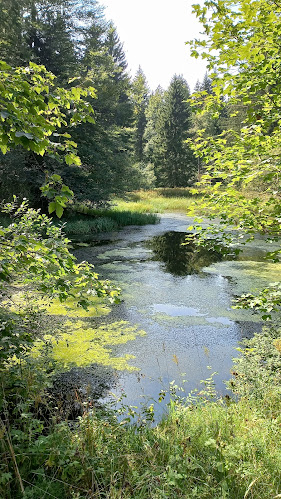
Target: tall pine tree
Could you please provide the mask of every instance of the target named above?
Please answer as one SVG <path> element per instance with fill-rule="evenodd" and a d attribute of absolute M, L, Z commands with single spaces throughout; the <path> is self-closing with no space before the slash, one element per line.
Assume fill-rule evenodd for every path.
<path fill-rule="evenodd" d="M 148 104 L 149 89 L 146 78 L 140 66 L 132 83 L 132 99 L 134 114 L 134 126 L 135 130 L 134 135 L 134 145 L 135 161 L 140 162 L 144 159 L 144 134 L 146 126 L 146 116 L 145 112 Z"/>
<path fill-rule="evenodd" d="M 191 125 L 191 110 L 190 105 L 187 101 L 190 96 L 189 88 L 183 77 L 175 75 L 172 80 L 168 89 L 164 96 L 164 103 L 158 120 L 156 125 L 157 141 L 157 146 L 158 150 L 156 154 L 155 171 L 158 186 L 163 187 L 184 187 L 190 184 L 193 179 L 196 168 L 196 161 L 193 154 L 188 145 L 185 141 L 189 136 Z"/>
<path fill-rule="evenodd" d="M 156 90 L 151 95 L 149 99 L 147 108 L 145 113 L 146 115 L 146 126 L 144 136 L 144 151 L 145 161 L 155 166 L 160 162 L 161 162 L 161 158 L 159 158 L 159 153 L 161 149 L 162 145 L 162 140 L 163 138 L 161 134 L 162 120 L 164 101 L 164 91 L 159 85 Z"/>
<path fill-rule="evenodd" d="M 132 104 L 130 98 L 130 81 L 126 71 L 126 60 L 122 45 L 114 27 L 104 19 L 103 10 L 95 0 L 0 0 L 1 23 L 0 28 L 0 57 L 14 66 L 25 65 L 30 61 L 45 65 L 47 69 L 55 74 L 58 85 L 68 85 L 69 79 L 78 78 L 69 85 L 95 86 L 98 97 L 91 102 L 95 109 L 95 124 L 84 123 L 72 132 L 72 136 L 78 144 L 78 152 L 82 161 L 82 167 L 64 167 L 46 157 L 42 158 L 32 154 L 23 152 L 20 158 L 21 152 L 12 153 L 4 158 L 0 158 L 0 175 L 6 178 L 4 191 L 0 188 L 0 195 L 7 197 L 8 178 L 15 193 L 31 198 L 34 204 L 40 197 L 40 187 L 45 170 L 58 171 L 73 190 L 77 198 L 90 200 L 98 203 L 103 200 L 107 200 L 113 191 L 127 188 L 128 171 L 132 155 Z"/>

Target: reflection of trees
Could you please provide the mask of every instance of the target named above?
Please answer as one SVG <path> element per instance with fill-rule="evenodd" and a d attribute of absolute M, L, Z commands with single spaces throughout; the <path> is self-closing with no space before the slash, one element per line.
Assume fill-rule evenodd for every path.
<path fill-rule="evenodd" d="M 202 268 L 223 259 L 223 254 L 217 251 L 196 246 L 193 242 L 188 242 L 186 245 L 186 233 L 170 231 L 162 235 L 153 237 L 147 244 L 149 248 L 153 250 L 155 255 L 154 255 L 153 260 L 164 262 L 166 271 L 176 276 L 184 276 L 200 272 Z"/>

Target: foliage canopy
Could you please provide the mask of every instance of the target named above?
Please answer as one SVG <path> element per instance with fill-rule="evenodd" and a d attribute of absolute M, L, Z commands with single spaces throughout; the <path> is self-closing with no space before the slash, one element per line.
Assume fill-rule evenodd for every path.
<path fill-rule="evenodd" d="M 245 186 L 261 186 L 271 197 L 264 202 L 260 199 L 247 202 L 250 212 L 259 216 L 248 218 L 243 224 L 241 216 L 240 221 L 245 229 L 254 226 L 258 230 L 262 229 L 261 219 L 266 217 L 269 204 L 274 215 L 279 213 L 280 180 L 279 175 L 281 150 L 280 145 L 280 111 L 281 107 L 279 70 L 281 61 L 280 52 L 281 6 L 276 2 L 260 0 L 254 2 L 247 0 L 229 0 L 225 2 L 217 1 L 206 1 L 202 7 L 197 5 L 193 8 L 203 27 L 207 40 L 196 40 L 191 43 L 193 55 L 197 58 L 201 52 L 202 58 L 207 58 L 210 74 L 213 84 L 213 92 L 207 95 L 197 94 L 194 104 L 195 107 L 204 100 L 204 112 L 211 111 L 216 116 L 223 105 L 223 99 L 234 105 L 242 101 L 247 105 L 247 113 L 241 131 L 230 129 L 221 133 L 218 137 L 203 138 L 202 131 L 196 139 L 194 148 L 198 156 L 203 157 L 208 171 L 201 181 L 203 185 L 210 184 L 211 177 L 219 179 L 227 186 L 232 201 L 235 189 Z M 213 197 L 220 205 L 228 197 L 220 195 L 220 182 L 212 186 Z M 236 197 L 235 205 L 243 210 L 244 196 Z M 269 217 L 264 231 L 272 231 L 275 223 Z"/>
<path fill-rule="evenodd" d="M 43 67 L 30 62 L 28 67 L 21 67 L 13 68 L 1 60 L 0 65 L 0 101 L 1 105 L 0 138 L 0 147 L 3 155 L 9 150 L 19 145 L 42 156 L 46 154 L 58 156 L 60 151 L 65 152 L 65 163 L 80 165 L 81 163 L 76 153 L 76 143 L 72 141 L 69 133 L 64 132 L 60 133 L 55 132 L 60 128 L 73 126 L 82 121 L 93 121 L 93 108 L 84 98 L 90 96 L 95 98 L 95 92 L 92 86 L 86 89 L 75 86 L 67 90 L 63 88 L 55 86 L 55 76 Z"/>

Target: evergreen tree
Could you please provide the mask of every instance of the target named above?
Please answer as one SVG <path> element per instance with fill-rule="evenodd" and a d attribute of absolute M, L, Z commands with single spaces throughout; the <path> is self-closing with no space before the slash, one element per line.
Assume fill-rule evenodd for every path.
<path fill-rule="evenodd" d="M 200 79 L 197 79 L 194 89 L 194 93 L 196 93 L 201 91 L 201 84 L 199 80 Z"/>
<path fill-rule="evenodd" d="M 73 37 L 74 32 L 72 21 L 68 11 L 70 2 L 66 0 L 54 1 L 40 2 L 32 1 L 30 11 L 25 13 L 26 33 L 26 40 L 31 54 L 31 59 L 40 64 L 44 65 L 47 69 L 57 76 L 59 83 L 67 84 L 68 78 L 73 77 L 77 69 L 78 55 L 75 49 Z"/>
<path fill-rule="evenodd" d="M 122 42 L 121 42 L 115 27 L 111 22 L 108 29 L 106 45 L 107 44 L 108 49 L 108 53 L 112 58 L 115 65 L 120 71 L 116 71 L 115 80 L 117 81 L 124 78 L 126 74 L 127 64 L 126 57 L 124 51 Z"/>
<path fill-rule="evenodd" d="M 212 82 L 207 72 L 206 72 L 204 76 L 203 81 L 201 85 L 200 91 L 206 92 L 206 94 L 210 94 L 209 95 L 213 93 L 212 84 Z"/>
<path fill-rule="evenodd" d="M 46 69 L 61 78 L 59 83 L 66 82 L 72 74 L 75 67 L 77 57 L 74 46 L 74 28 L 71 13 L 72 2 L 69 0 L 43 0 L 39 1 L 33 0 L 0 0 L 1 23 L 0 32 L 0 57 L 7 62 L 14 66 L 27 65 L 29 61 L 44 65 Z"/>
<path fill-rule="evenodd" d="M 213 90 L 212 89 L 212 82 L 207 72 L 205 74 L 202 82 L 200 82 L 199 78 L 196 82 L 194 89 L 194 93 L 203 92 L 204 92 L 207 94 L 212 94 Z"/>
<path fill-rule="evenodd" d="M 119 192 L 127 188 L 127 182 L 129 177 L 128 170 L 130 166 L 132 147 L 132 132 L 131 128 L 132 116 L 132 106 L 129 98 L 130 86 L 130 81 L 126 71 L 127 65 L 122 44 L 113 25 L 107 23 L 98 11 L 97 16 L 93 15 L 86 34 L 84 53 L 81 64 L 87 72 L 86 79 L 97 89 L 97 98 L 94 103 L 96 121 L 94 125 L 86 124 L 79 127 L 74 135 L 78 143 L 78 151 L 85 169 L 79 185 L 79 193 L 76 187 L 77 197 L 84 197 L 98 204 L 101 200 L 107 200 L 112 193 Z M 77 170 L 72 173 L 73 178 L 69 180 L 69 184 L 75 188 L 79 174 Z"/>
<path fill-rule="evenodd" d="M 134 139 L 134 148 L 135 158 L 136 162 L 141 162 L 144 157 L 144 134 L 146 126 L 146 116 L 145 112 L 147 107 L 148 102 L 149 88 L 143 71 L 140 66 L 132 83 L 132 98 L 134 113 L 134 124 L 135 128 Z"/>
<path fill-rule="evenodd" d="M 44 170 L 53 171 L 58 170 L 73 189 L 76 197 L 92 200 L 97 203 L 108 198 L 113 191 L 127 187 L 128 171 L 132 154 L 132 104 L 129 96 L 130 88 L 130 81 L 126 71 L 127 64 L 123 48 L 114 26 L 105 20 L 102 9 L 95 0 L 0 0 L 0 5 L 3 22 L 0 27 L 0 58 L 5 59 L 13 65 L 25 65 L 30 61 L 42 64 L 57 76 L 57 84 L 68 85 L 69 78 L 79 78 L 70 85 L 95 86 L 98 98 L 90 100 L 95 109 L 95 124 L 85 123 L 73 130 L 73 136 L 77 143 L 82 162 L 81 168 L 60 166 L 49 158 L 35 158 L 32 153 L 24 153 L 21 162 L 22 170 L 19 177 L 19 185 L 17 191 L 35 200 L 40 198 L 40 187 Z M 19 173 L 15 153 L 11 153 L 8 158 L 0 158 L 0 174 L 4 176 L 9 173 L 13 186 L 13 178 Z M 9 19 L 9 4 L 11 8 Z M 10 49 L 15 44 L 15 50 Z"/>
<path fill-rule="evenodd" d="M 144 148 L 145 158 L 146 162 L 156 165 L 162 160 L 159 157 L 159 152 L 162 146 L 162 140 L 163 138 L 161 134 L 162 117 L 164 102 L 164 91 L 159 85 L 154 93 L 150 96 L 145 114 L 146 114 L 146 126 L 144 136 L 144 141 L 145 145 Z"/>
<path fill-rule="evenodd" d="M 20 66 L 24 64 L 29 60 L 31 55 L 25 38 L 26 32 L 25 27 L 24 15 L 29 4 L 30 4 L 29 0 L 0 0 L 0 17 L 1 21 L 0 26 L 0 58 L 9 64 L 16 66 Z"/>
<path fill-rule="evenodd" d="M 157 181 L 157 185 L 163 187 L 182 187 L 186 186 L 192 181 L 196 167 L 196 161 L 193 154 L 185 141 L 189 136 L 189 132 L 191 125 L 191 111 L 190 104 L 186 101 L 190 96 L 189 88 L 183 77 L 175 75 L 172 80 L 168 89 L 164 97 L 164 104 L 157 123 L 157 130 L 159 149 L 157 153 L 157 160 L 155 164 L 155 173 Z"/>
<path fill-rule="evenodd" d="M 207 137 L 215 137 L 221 133 L 225 126 L 228 114 L 227 106 L 221 99 L 221 109 L 215 114 L 206 110 L 205 108 L 208 104 L 208 99 L 213 97 L 212 81 L 206 72 L 201 83 L 198 79 L 197 81 L 192 98 L 195 106 L 198 112 L 192 114 L 192 122 L 191 135 L 196 136 L 199 130 Z M 198 177 L 200 178 L 201 174 L 204 173 L 204 163 L 197 156 L 197 163 Z"/>

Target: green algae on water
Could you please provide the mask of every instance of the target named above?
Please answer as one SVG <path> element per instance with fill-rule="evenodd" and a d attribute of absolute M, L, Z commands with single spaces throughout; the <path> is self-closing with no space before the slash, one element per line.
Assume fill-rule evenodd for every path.
<path fill-rule="evenodd" d="M 19 307 L 27 306 L 35 297 L 36 301 L 34 303 L 48 315 L 55 316 L 65 316 L 75 318 L 84 318 L 97 317 L 107 315 L 110 311 L 110 307 L 104 304 L 100 298 L 96 297 L 92 297 L 91 304 L 86 311 L 83 307 L 78 307 L 74 298 L 69 298 L 62 303 L 57 299 L 47 301 L 42 299 L 33 292 L 32 300 L 28 293 L 21 291 L 12 295 L 11 302 L 14 304 L 10 306 L 10 311 L 15 311 Z"/>
<path fill-rule="evenodd" d="M 268 286 L 270 283 L 281 280 L 281 264 L 279 263 L 248 261 L 234 261 L 232 262 L 228 261 L 226 262 L 216 263 L 204 269 L 204 272 L 212 274 L 217 274 L 231 279 L 231 283 L 234 293 L 238 295 L 248 292 L 254 292 Z"/>
<path fill-rule="evenodd" d="M 89 327 L 89 324 L 83 321 L 73 322 L 69 321 L 64 324 L 68 330 L 57 337 L 46 335 L 43 341 L 38 341 L 32 351 L 33 356 L 39 356 L 47 343 L 49 348 L 49 355 L 56 361 L 65 368 L 70 368 L 74 366 L 83 367 L 96 363 L 112 367 L 119 370 L 137 370 L 137 368 L 129 365 L 127 362 L 135 357 L 127 354 L 121 357 L 116 357 L 112 356 L 112 346 L 123 344 L 135 339 L 137 335 L 144 336 L 146 333 L 135 326 L 131 326 L 127 321 L 120 321 L 110 324 L 104 324 L 96 328 Z"/>
<path fill-rule="evenodd" d="M 53 317 L 51 328 L 54 334 L 45 334 L 43 338 L 36 341 L 30 355 L 37 359 L 43 354 L 57 362 L 58 366 L 67 369 L 74 367 L 85 367 L 95 363 L 112 367 L 118 370 L 138 370 L 127 362 L 135 357 L 127 354 L 116 358 L 112 352 L 114 346 L 121 345 L 133 340 L 138 336 L 147 334 L 136 326 L 132 326 L 126 321 L 121 320 L 110 324 L 103 324 L 94 328 L 91 319 L 107 315 L 111 309 L 104 304 L 100 298 L 93 297 L 91 306 L 86 310 L 77 306 L 73 298 L 68 298 L 63 304 L 57 299 L 47 301 L 33 294 L 32 299 L 29 293 L 22 290 L 12 295 L 10 310 L 16 311 L 23 307 L 35 305 L 37 310 L 43 311 L 46 318 Z"/>

